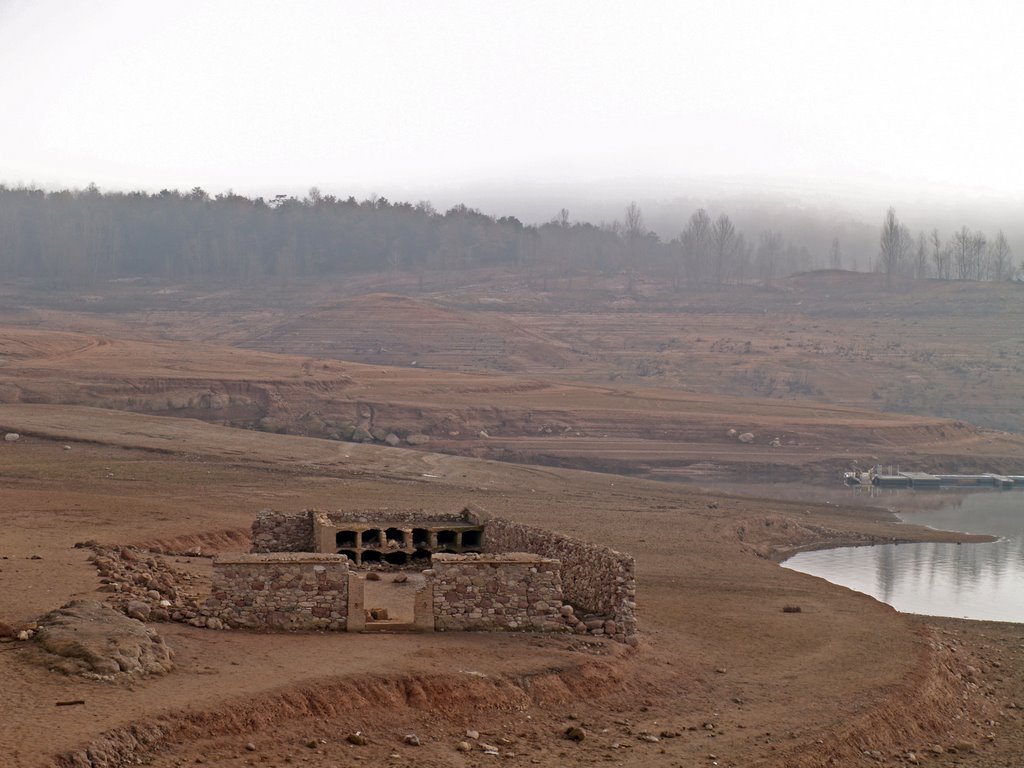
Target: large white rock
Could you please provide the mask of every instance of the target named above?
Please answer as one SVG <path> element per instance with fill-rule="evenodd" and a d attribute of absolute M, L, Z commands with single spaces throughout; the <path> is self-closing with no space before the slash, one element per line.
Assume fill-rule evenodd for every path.
<path fill-rule="evenodd" d="M 21 436 L 17 433 L 11 432 L 10 433 L 6 433 L 4 437 L 5 441 L 10 442 L 15 442 L 19 440 Z"/>

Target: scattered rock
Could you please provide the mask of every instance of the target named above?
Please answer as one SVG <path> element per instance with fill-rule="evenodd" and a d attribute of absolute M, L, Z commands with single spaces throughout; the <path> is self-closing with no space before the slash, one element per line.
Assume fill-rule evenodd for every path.
<path fill-rule="evenodd" d="M 657 743 L 660 741 L 659 737 L 649 734 L 640 734 L 637 738 L 642 741 L 653 743 Z"/>
<path fill-rule="evenodd" d="M 385 608 L 371 608 L 369 612 L 371 619 L 377 621 L 388 620 L 389 618 L 388 610 Z"/>
<path fill-rule="evenodd" d="M 21 436 L 17 433 L 11 432 L 5 434 L 4 438 L 6 442 L 17 442 Z"/>
<path fill-rule="evenodd" d="M 384 438 L 384 443 L 389 446 L 394 447 L 401 445 L 401 440 L 398 436 L 393 433 L 388 433 Z"/>
<path fill-rule="evenodd" d="M 413 733 L 414 734 L 408 734 L 404 736 L 403 741 L 406 744 L 412 746 L 421 746 L 421 741 L 417 735 Z"/>
<path fill-rule="evenodd" d="M 392 583 L 400 584 L 408 582 L 408 575 L 403 573 L 404 574 L 399 574 L 395 575 L 392 579 Z"/>
<path fill-rule="evenodd" d="M 16 632 L 14 628 L 4 622 L 0 622 L 0 638 L 10 638 L 15 636 Z"/>
<path fill-rule="evenodd" d="M 424 445 L 430 442 L 430 436 L 420 433 L 410 434 L 406 439 L 406 444 L 413 446 Z"/>
<path fill-rule="evenodd" d="M 465 736 L 469 739 L 475 740 L 479 739 L 479 732 L 475 730 L 466 730 Z"/>
<path fill-rule="evenodd" d="M 738 430 L 731 428 L 727 430 L 726 434 L 727 436 L 732 438 L 737 436 L 737 431 Z"/>
<path fill-rule="evenodd" d="M 141 601 L 134 600 L 128 602 L 125 606 L 125 612 L 127 616 L 140 621 L 146 621 L 149 617 L 151 608 L 148 604 Z"/>
<path fill-rule="evenodd" d="M 381 577 L 379 573 L 371 571 L 367 573 L 365 577 L 367 581 L 380 581 Z"/>
<path fill-rule="evenodd" d="M 802 609 L 799 605 L 784 605 L 781 612 L 788 613 L 801 613 Z"/>
<path fill-rule="evenodd" d="M 489 433 L 488 432 L 484 430 L 480 430 L 478 433 L 478 437 L 482 439 L 489 439 L 490 437 Z"/>
<path fill-rule="evenodd" d="M 359 746 L 364 746 L 368 743 L 368 739 L 360 732 L 356 732 L 346 736 L 346 741 L 351 744 Z"/>
<path fill-rule="evenodd" d="M 250 742 L 245 745 L 245 749 L 248 751 L 256 751 L 257 747 L 256 746 L 253 742 Z"/>
<path fill-rule="evenodd" d="M 750 432 L 746 432 L 738 435 L 738 440 L 742 443 L 748 444 L 753 442 L 755 438 L 754 434 Z"/>
<path fill-rule="evenodd" d="M 583 728 L 576 726 L 571 726 L 564 731 L 564 738 L 572 741 L 581 742 L 586 738 L 586 733 Z"/>
<path fill-rule="evenodd" d="M 456 749 L 461 752 L 467 752 L 471 751 L 472 747 L 467 741 L 462 741 L 457 744 Z"/>

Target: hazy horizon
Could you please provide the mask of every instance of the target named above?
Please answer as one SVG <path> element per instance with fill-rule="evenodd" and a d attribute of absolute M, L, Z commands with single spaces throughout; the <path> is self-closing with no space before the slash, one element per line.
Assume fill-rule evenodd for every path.
<path fill-rule="evenodd" d="M 432 200 L 440 207 L 457 202 L 538 222 L 566 206 L 581 219 L 599 220 L 632 200 L 658 207 L 682 199 L 765 197 L 837 211 L 874 224 L 892 203 L 914 218 L 930 207 L 944 219 L 980 210 L 1018 212 L 1024 203 L 1024 155 L 1015 136 L 1024 110 L 1009 88 L 1024 77 L 1024 63 L 1014 53 L 1024 9 L 1010 3 L 866 2 L 851 6 L 805 2 L 647 3 L 633 9 L 605 3 L 520 4 L 501 8 L 464 2 L 355 4 L 316 2 L 286 7 L 266 2 L 152 5 L 110 0 L 87 5 L 0 0 L 0 100 L 15 107 L 0 129 L 0 180 L 10 184 L 117 189 L 193 188 L 253 195 L 302 194 L 312 185 L 332 194 Z"/>

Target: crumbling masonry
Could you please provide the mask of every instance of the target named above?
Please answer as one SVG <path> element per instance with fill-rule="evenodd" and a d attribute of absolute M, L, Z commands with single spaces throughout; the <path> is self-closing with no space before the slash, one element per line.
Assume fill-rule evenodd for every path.
<path fill-rule="evenodd" d="M 556 533 L 491 516 L 473 507 L 454 515 L 428 515 L 416 512 L 329 513 L 311 510 L 296 514 L 261 511 L 252 525 L 253 554 L 214 560 L 213 595 L 201 612 L 229 626 L 271 630 L 363 630 L 365 622 L 362 600 L 365 577 L 352 567 L 386 568 L 421 565 L 427 581 L 416 595 L 415 628 L 420 631 L 565 631 L 608 636 L 620 642 L 637 643 L 635 568 L 633 557 Z"/>

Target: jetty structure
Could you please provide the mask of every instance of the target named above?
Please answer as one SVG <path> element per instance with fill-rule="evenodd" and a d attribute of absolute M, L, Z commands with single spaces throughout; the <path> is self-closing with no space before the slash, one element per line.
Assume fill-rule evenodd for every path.
<path fill-rule="evenodd" d="M 912 471 L 902 471 L 898 468 L 875 466 L 866 471 L 856 470 L 844 472 L 844 483 L 849 486 L 874 486 L 884 488 L 910 488 L 920 490 L 947 487 L 989 487 L 1003 489 L 1024 488 L 1024 475 L 1004 475 L 993 473 L 969 474 L 936 474 Z"/>

